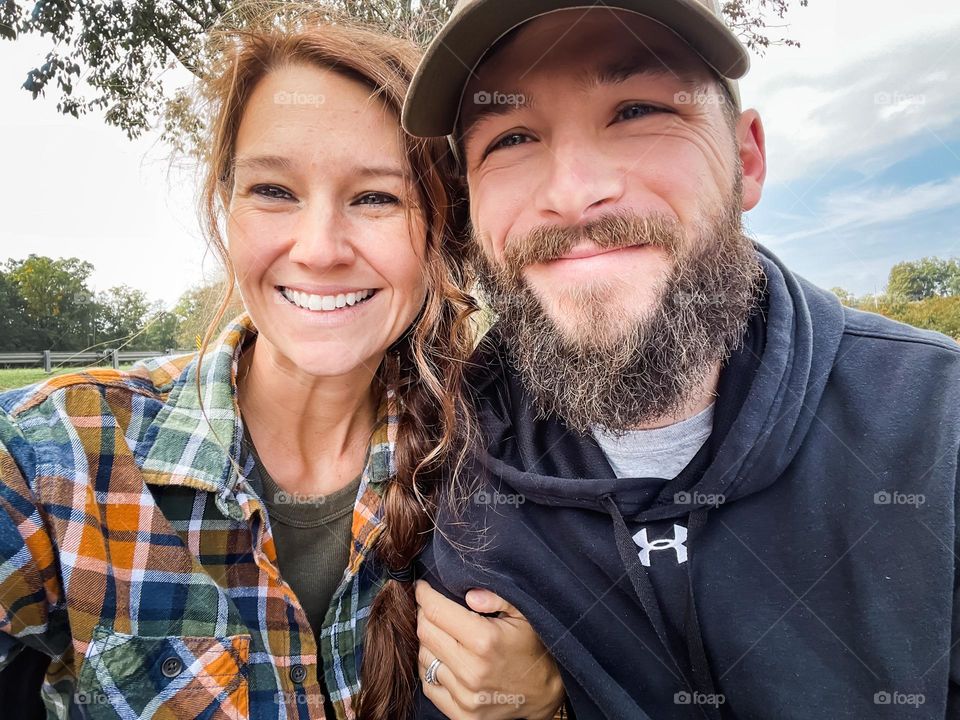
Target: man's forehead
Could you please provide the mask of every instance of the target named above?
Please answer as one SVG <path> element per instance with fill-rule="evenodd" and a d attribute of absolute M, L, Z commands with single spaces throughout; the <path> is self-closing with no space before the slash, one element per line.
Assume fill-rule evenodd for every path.
<path fill-rule="evenodd" d="M 678 77 L 695 72 L 710 72 L 702 60 L 684 41 L 658 23 L 638 14 L 606 9 L 590 11 L 596 13 L 595 22 L 579 21 L 572 11 L 562 11 L 535 19 L 514 30 L 492 48 L 473 74 L 468 86 L 473 87 L 479 83 L 493 81 L 503 85 L 500 90 L 518 87 L 542 75 L 551 76 L 561 73 L 570 80 L 588 87 L 622 80 L 639 73 L 666 74 Z M 562 22 L 557 22 L 556 16 L 566 15 Z"/>

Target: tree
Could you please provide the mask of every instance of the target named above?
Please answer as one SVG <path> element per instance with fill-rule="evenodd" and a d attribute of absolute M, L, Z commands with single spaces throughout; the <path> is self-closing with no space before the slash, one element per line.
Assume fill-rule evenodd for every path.
<path fill-rule="evenodd" d="M 33 332 L 27 321 L 25 304 L 17 286 L 6 273 L 0 270 L 0 352 L 31 351 Z"/>
<path fill-rule="evenodd" d="M 145 349 L 142 330 L 146 323 L 150 305 L 145 293 L 125 285 L 120 285 L 99 294 L 97 300 L 97 314 L 98 342 L 105 346 L 130 350 Z"/>
<path fill-rule="evenodd" d="M 271 0 L 253 5 L 236 0 L 51 0 L 34 0 L 31 12 L 24 0 L 0 0 L 0 37 L 13 40 L 29 33 L 49 37 L 53 46 L 42 65 L 29 71 L 23 86 L 34 98 L 54 88 L 58 96 L 58 111 L 77 117 L 95 109 L 103 110 L 106 122 L 125 131 L 131 139 L 151 128 L 160 127 L 163 138 L 175 148 L 197 151 L 203 123 L 187 91 L 165 89 L 163 79 L 166 72 L 180 66 L 199 78 L 208 64 L 210 48 L 204 44 L 204 34 L 214 26 L 239 27 L 250 21 L 251 14 L 268 7 L 285 16 L 328 11 L 332 17 L 347 16 L 425 45 L 452 11 L 456 0 L 329 0 L 310 3 L 294 3 Z M 721 9 L 728 22 L 748 47 L 762 53 L 765 48 L 777 44 L 798 45 L 794 40 L 773 37 L 766 31 L 779 27 L 768 23 L 768 17 L 780 22 L 785 16 L 791 0 L 727 0 Z M 81 76 L 90 90 L 81 92 Z M 801 7 L 809 0 L 796 0 Z"/>
<path fill-rule="evenodd" d="M 80 350 L 95 343 L 95 304 L 93 296 L 86 283 L 94 268 L 92 264 L 75 258 L 55 259 L 31 254 L 26 260 L 8 260 L 7 275 L 23 302 L 23 318 L 33 330 L 32 342 L 39 346 L 30 349 L 52 349 L 68 351 Z"/>
<path fill-rule="evenodd" d="M 831 291 L 840 301 L 843 305 L 851 305 L 855 301 L 855 297 L 848 291 L 841 287 L 832 287 Z"/>
<path fill-rule="evenodd" d="M 943 333 L 960 341 L 960 296 L 930 297 L 922 301 L 907 303 L 895 318 L 916 327 L 934 330 Z"/>
<path fill-rule="evenodd" d="M 175 147 L 193 149 L 198 138 L 200 121 L 188 93 L 164 88 L 164 74 L 179 66 L 198 78 L 209 60 L 203 35 L 215 25 L 231 27 L 247 24 L 251 17 L 272 8 L 275 13 L 294 18 L 303 13 L 317 14 L 327 7 L 332 17 L 345 15 L 389 30 L 425 40 L 451 11 L 455 0 L 421 0 L 415 10 L 412 0 L 330 0 L 325 3 L 294 3 L 270 0 L 253 3 L 234 0 L 85 0 L 35 0 L 31 11 L 23 0 L 5 0 L 0 3 L 0 36 L 11 41 L 29 33 L 49 37 L 53 46 L 42 65 L 30 70 L 22 87 L 36 97 L 56 88 L 59 112 L 75 116 L 102 109 L 106 123 L 124 130 L 131 139 L 154 127 L 162 128 L 164 138 Z M 81 76 L 89 89 L 82 88 Z"/>
<path fill-rule="evenodd" d="M 919 261 L 898 263 L 891 271 L 887 293 L 858 298 L 842 288 L 832 289 L 844 305 L 861 310 L 876 313 L 916 327 L 937 331 L 960 341 L 960 261 L 935 258 L 925 258 Z"/>
<path fill-rule="evenodd" d="M 179 342 L 180 320 L 174 313 L 167 311 L 160 302 L 153 304 L 142 333 L 142 345 L 136 349 L 166 352 L 170 350 L 191 350 L 190 346 L 180 346 Z"/>
<path fill-rule="evenodd" d="M 215 282 L 192 288 L 183 294 L 172 311 L 178 321 L 178 328 L 176 348 L 197 350 L 216 313 L 224 294 L 224 282 Z M 244 309 L 238 294 L 234 292 L 230 306 L 214 332 L 218 332 Z"/>
<path fill-rule="evenodd" d="M 920 260 L 897 263 L 890 271 L 888 282 L 888 293 L 907 300 L 916 301 L 934 297 L 945 297 L 953 295 L 960 295 L 960 259 L 925 258 Z"/>
<path fill-rule="evenodd" d="M 799 47 L 799 42 L 788 38 L 774 38 L 768 31 L 779 26 L 769 24 L 768 19 L 772 14 L 777 20 L 783 20 L 789 9 L 789 0 L 728 0 L 721 5 L 721 12 L 729 26 L 749 49 L 761 54 L 769 47 L 780 45 Z M 808 0 L 798 0 L 798 5 L 805 8 L 808 4 Z"/>

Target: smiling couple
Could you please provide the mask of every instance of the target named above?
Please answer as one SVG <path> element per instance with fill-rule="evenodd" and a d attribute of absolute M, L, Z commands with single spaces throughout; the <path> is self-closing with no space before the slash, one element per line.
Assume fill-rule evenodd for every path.
<path fill-rule="evenodd" d="M 844 308 L 744 235 L 742 213 L 758 204 L 767 168 L 759 114 L 741 110 L 737 85 L 749 58 L 710 0 L 462 0 L 423 58 L 406 42 L 340 23 L 265 24 L 222 36 L 222 61 L 206 85 L 214 109 L 203 198 L 210 238 L 242 296 L 245 313 L 199 353 L 149 362 L 127 373 L 104 370 L 71 375 L 0 396 L 0 660 L 8 677 L 31 652 L 45 657 L 41 695 L 49 718 L 549 718 L 559 711 L 575 718 L 958 718 L 957 479 L 960 450 L 960 348 L 945 337 Z M 496 320 L 478 346 L 475 287 Z"/>

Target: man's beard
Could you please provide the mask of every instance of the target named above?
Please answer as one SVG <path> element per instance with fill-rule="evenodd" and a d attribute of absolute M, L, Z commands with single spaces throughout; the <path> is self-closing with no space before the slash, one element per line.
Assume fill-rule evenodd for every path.
<path fill-rule="evenodd" d="M 532 397 L 540 418 L 557 414 L 571 428 L 584 434 L 595 426 L 617 432 L 676 417 L 696 399 L 710 373 L 738 347 L 757 302 L 763 277 L 754 246 L 743 232 L 739 204 L 730 201 L 726 212 L 717 216 L 690 241 L 676 220 L 660 215 L 642 217 L 621 214 L 603 217 L 578 228 L 545 226 L 507 243 L 502 264 L 494 265 L 478 250 L 474 261 L 488 307 L 497 315 L 497 325 L 513 364 Z M 585 238 L 605 250 L 651 244 L 663 250 L 674 260 L 670 273 L 657 289 L 658 303 L 641 317 L 629 316 L 629 308 L 619 307 L 614 285 L 600 280 L 565 298 L 568 304 L 581 312 L 575 331 L 557 326 L 521 273 L 528 265 L 560 258 Z"/>

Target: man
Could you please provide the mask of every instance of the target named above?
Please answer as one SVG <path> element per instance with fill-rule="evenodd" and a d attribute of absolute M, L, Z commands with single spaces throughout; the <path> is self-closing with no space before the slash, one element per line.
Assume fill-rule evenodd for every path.
<path fill-rule="evenodd" d="M 834 297 L 798 277 L 743 233 L 741 215 L 759 202 L 766 171 L 763 128 L 757 112 L 740 110 L 736 80 L 747 71 L 748 55 L 719 19 L 714 0 L 631 0 L 587 4 L 558 0 L 462 0 L 428 51 L 408 94 L 403 125 L 416 136 L 448 135 L 466 176 L 482 289 L 498 320 L 477 356 L 473 388 L 481 438 L 466 475 L 476 488 L 457 513 L 445 513 L 422 561 L 425 578 L 459 600 L 472 587 L 489 587 L 527 616 L 562 669 L 569 707 L 577 718 L 960 718 L 956 508 L 960 419 L 960 348 L 948 338 L 842 307 Z M 429 669 L 425 699 L 436 699 L 455 655 L 420 658 Z M 492 704 L 512 701 L 505 688 L 476 688 Z M 443 630 L 426 618 L 420 630 L 434 648 Z"/>

